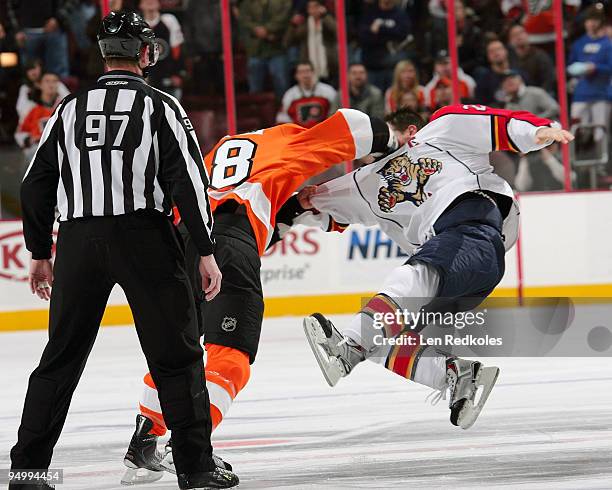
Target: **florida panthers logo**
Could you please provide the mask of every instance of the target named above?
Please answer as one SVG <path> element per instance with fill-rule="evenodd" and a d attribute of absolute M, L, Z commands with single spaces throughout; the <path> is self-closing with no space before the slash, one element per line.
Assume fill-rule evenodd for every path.
<path fill-rule="evenodd" d="M 436 159 L 428 158 L 419 158 L 415 164 L 408 155 L 401 155 L 387 162 L 378 172 L 387 184 L 379 189 L 378 198 L 378 203 L 381 210 L 388 213 L 398 204 L 402 202 L 410 202 L 419 207 L 429 196 L 425 190 L 425 186 L 432 175 L 442 171 L 442 163 Z"/>

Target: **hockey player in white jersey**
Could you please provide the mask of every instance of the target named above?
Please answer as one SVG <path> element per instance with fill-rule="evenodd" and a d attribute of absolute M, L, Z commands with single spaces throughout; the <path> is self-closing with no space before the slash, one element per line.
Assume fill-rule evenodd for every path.
<path fill-rule="evenodd" d="M 406 110 L 397 111 L 386 118 L 390 131 L 390 142 L 396 141 L 398 149 L 371 164 L 319 186 L 304 189 L 297 197 L 302 209 L 293 223 L 318 224 L 328 230 L 353 224 L 377 225 L 411 257 L 388 275 L 379 291 L 347 325 L 337 328 L 320 313 L 304 319 L 304 331 L 326 379 L 332 387 L 366 358 L 384 364 L 386 368 L 406 378 L 439 391 L 437 399 L 449 397 L 452 423 L 466 429 L 475 422 L 495 383 L 499 372 L 498 367 L 486 367 L 480 362 L 456 358 L 415 342 L 387 343 L 376 342 L 377 337 L 393 338 L 401 334 L 418 340 L 418 330 L 397 320 L 378 329 L 373 318 L 401 310 L 439 309 L 460 298 L 471 298 L 455 309 L 472 309 L 489 295 L 504 275 L 504 253 L 513 246 L 518 236 L 518 208 L 511 186 L 492 171 L 488 152 L 499 150 L 525 153 L 538 150 L 554 142 L 569 143 L 574 137 L 554 122 L 528 113 L 493 109 L 478 105 L 459 105 L 441 108 L 426 126 L 418 115 Z"/>

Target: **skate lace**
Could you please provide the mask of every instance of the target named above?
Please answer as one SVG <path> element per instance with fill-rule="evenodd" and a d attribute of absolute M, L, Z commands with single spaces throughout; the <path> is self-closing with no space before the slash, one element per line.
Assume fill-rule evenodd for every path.
<path fill-rule="evenodd" d="M 426 396 L 425 400 L 426 404 L 429 400 L 432 406 L 438 404 L 442 400 L 446 400 L 447 396 L 447 389 L 452 394 L 455 388 L 456 382 L 456 377 L 447 372 L 446 379 L 446 386 L 438 389 L 434 389 Z"/>
<path fill-rule="evenodd" d="M 438 404 L 440 400 L 446 400 L 446 394 L 447 388 L 446 387 L 439 389 L 435 389 L 426 396 L 425 400 L 426 404 L 429 401 L 432 406 Z"/>

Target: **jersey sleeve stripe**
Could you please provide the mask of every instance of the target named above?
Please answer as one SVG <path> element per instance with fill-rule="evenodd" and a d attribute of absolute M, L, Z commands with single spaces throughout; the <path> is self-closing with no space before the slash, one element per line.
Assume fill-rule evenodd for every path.
<path fill-rule="evenodd" d="M 510 151 L 518 153 L 519 151 L 516 146 L 512 141 L 508 133 L 508 126 L 509 118 L 497 115 L 491 115 L 491 129 L 492 147 L 493 151 Z"/>
<path fill-rule="evenodd" d="M 499 150 L 506 151 L 519 152 L 519 150 L 512 144 L 508 134 L 508 124 L 509 118 L 502 116 L 495 116 L 496 122 L 497 145 Z"/>
<path fill-rule="evenodd" d="M 348 227 L 350 225 L 336 222 L 331 216 L 329 226 L 327 231 L 330 232 L 337 232 L 341 233 L 345 231 Z"/>
<path fill-rule="evenodd" d="M 490 129 L 491 147 L 491 151 L 496 151 L 497 148 L 496 143 L 496 131 L 495 120 L 495 116 L 491 115 L 490 118 Z"/>
<path fill-rule="evenodd" d="M 499 124 L 499 118 L 495 116 L 492 116 L 492 123 L 493 129 L 492 133 L 493 135 L 493 147 L 494 151 L 500 151 L 500 145 Z"/>
<path fill-rule="evenodd" d="M 513 142 L 507 129 L 507 122 L 506 124 L 506 135 L 508 143 L 508 147 L 509 147 L 511 151 L 518 153 L 520 152 L 517 145 Z"/>
<path fill-rule="evenodd" d="M 344 117 L 348 125 L 355 147 L 355 159 L 361 158 L 367 155 L 371 152 L 373 141 L 373 135 L 369 116 L 359 111 L 352 109 L 340 109 L 339 111 Z"/>

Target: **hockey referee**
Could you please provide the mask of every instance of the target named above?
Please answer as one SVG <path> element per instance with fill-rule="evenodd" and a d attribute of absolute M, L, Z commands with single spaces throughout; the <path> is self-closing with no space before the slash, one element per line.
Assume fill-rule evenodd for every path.
<path fill-rule="evenodd" d="M 17 443 L 11 451 L 12 470 L 48 470 L 52 454 L 66 418 L 70 402 L 95 340 L 111 289 L 117 283 L 124 290 L 134 316 L 137 333 L 158 392 L 166 423 L 172 431 L 173 453 L 180 488 L 228 488 L 239 484 L 235 474 L 215 466 L 212 458 L 210 408 L 204 379 L 203 352 L 199 339 L 194 301 L 184 267 L 184 254 L 169 218 L 172 203 L 176 204 L 199 253 L 205 295 L 210 301 L 220 290 L 221 274 L 213 257 L 212 220 L 207 194 L 208 180 L 194 131 L 182 107 L 174 98 L 145 84 L 142 71 L 155 64 L 158 51 L 154 33 L 138 13 L 112 13 L 104 19 L 97 39 L 108 70 L 92 88 L 67 96 L 48 121 L 36 153 L 24 178 L 21 191 L 25 242 L 32 255 L 30 287 L 41 299 L 50 299 L 49 339 L 39 364 L 30 377 Z M 60 223 L 55 264 L 51 264 L 52 232 L 56 206 Z M 45 483 L 37 483 L 31 488 L 48 488 Z"/>

